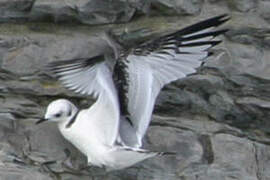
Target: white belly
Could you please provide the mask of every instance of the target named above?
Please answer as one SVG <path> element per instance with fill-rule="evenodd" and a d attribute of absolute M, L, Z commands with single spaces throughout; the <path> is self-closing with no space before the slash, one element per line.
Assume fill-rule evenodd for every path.
<path fill-rule="evenodd" d="M 158 153 L 144 153 L 130 150 L 132 149 L 125 150 L 125 148 L 118 146 L 109 146 L 101 142 L 105 142 L 97 138 L 99 137 L 95 135 L 95 129 L 86 127 L 83 121 L 79 122 L 81 123 L 75 122 L 70 128 L 60 127 L 60 130 L 64 137 L 68 140 L 84 154 L 88 157 L 88 163 L 96 166 L 101 167 L 105 166 L 109 170 L 113 170 L 125 168 L 131 166 L 136 163 L 148 158 L 155 156 Z M 80 119 L 79 117 L 76 121 Z"/>
<path fill-rule="evenodd" d="M 82 111 L 78 116 L 75 122 L 76 123 L 73 123 L 71 127 L 67 128 L 63 125 L 64 126 L 59 126 L 60 131 L 64 137 L 66 139 L 69 141 L 78 149 L 85 155 L 86 155 L 88 159 L 88 163 L 92 164 L 96 166 L 100 166 L 100 167 L 104 164 L 106 160 L 104 154 L 110 149 L 104 144 L 103 144 L 101 139 L 98 139 L 98 136 L 96 136 L 96 133 L 93 128 L 89 127 L 89 122 L 87 122 L 82 118 L 80 118 L 84 115 Z M 91 121 L 91 119 L 86 119 L 87 121 Z"/>

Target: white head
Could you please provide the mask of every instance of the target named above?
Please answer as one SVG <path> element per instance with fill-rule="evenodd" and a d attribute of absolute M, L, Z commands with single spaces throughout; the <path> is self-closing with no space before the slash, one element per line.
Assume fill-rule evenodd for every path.
<path fill-rule="evenodd" d="M 44 122 L 44 121 L 55 122 L 59 123 L 66 122 L 73 118 L 73 117 L 78 111 L 78 110 L 74 104 L 73 104 L 69 101 L 65 99 L 61 99 L 51 102 L 48 106 L 45 115 L 46 116 L 35 123 L 38 124 Z"/>

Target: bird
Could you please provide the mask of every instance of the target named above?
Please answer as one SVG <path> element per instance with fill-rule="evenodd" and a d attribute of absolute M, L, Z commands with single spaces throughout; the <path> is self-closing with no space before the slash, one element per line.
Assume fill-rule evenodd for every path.
<path fill-rule="evenodd" d="M 67 88 L 77 93 L 95 97 L 96 101 L 88 108 L 84 109 L 80 109 L 67 99 L 58 99 L 51 102 L 48 106 L 44 117 L 39 119 L 36 123 L 38 124 L 45 121 L 57 123 L 59 129 L 64 138 L 69 141 L 87 157 L 88 165 L 104 168 L 108 171 L 119 170 L 130 167 L 146 159 L 156 156 L 170 154 L 169 152 L 160 152 L 148 150 L 142 148 L 142 140 L 148 129 L 153 111 L 156 98 L 161 90 L 165 85 L 194 73 L 196 69 L 203 65 L 204 60 L 212 54 L 209 49 L 223 41 L 217 39 L 217 36 L 225 34 L 229 29 L 215 29 L 230 19 L 227 13 L 204 20 L 171 33 L 165 34 L 129 47 L 123 46 L 111 32 L 106 32 L 102 38 L 107 44 L 109 50 L 103 52 L 91 58 L 80 58 L 68 60 L 56 61 L 49 63 L 47 67 L 58 79 Z"/>

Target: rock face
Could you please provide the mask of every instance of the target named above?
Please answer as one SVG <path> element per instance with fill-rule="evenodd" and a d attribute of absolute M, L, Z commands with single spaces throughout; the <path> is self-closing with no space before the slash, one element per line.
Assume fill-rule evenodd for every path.
<path fill-rule="evenodd" d="M 67 22 L 90 24 L 97 24 L 126 22 L 130 20 L 134 15 L 136 11 L 146 12 L 150 4 L 140 0 L 134 0 L 130 1 L 116 0 L 113 3 L 109 1 L 103 0 L 80 0 L 76 1 L 70 0 L 57 1 L 51 0 L 22 0 L 18 1 L 0 0 L 0 6 L 1 14 L 0 21 L 4 22 L 15 21 L 26 21 Z"/>
<path fill-rule="evenodd" d="M 67 0 L 63 1 L 43 0 L 22 0 L 18 1 L 0 0 L 0 40 L 0 168 L 0 180 L 14 179 L 23 180 L 29 179 L 44 180 L 56 179 L 69 180 L 83 179 L 118 180 L 130 179 L 167 180 L 207 180 L 211 179 L 222 180 L 265 180 L 270 179 L 270 122 L 270 69 L 269 8 L 270 2 L 266 0 L 210 0 L 206 1 L 194 0 L 190 1 L 184 0 L 164 1 L 154 0 L 150 3 L 138 0 L 123 1 Z M 104 47 L 104 43 L 97 35 L 111 27 L 116 33 L 142 28 L 154 29 L 156 34 L 174 30 L 221 13 L 228 13 L 233 18 L 224 26 L 231 30 L 221 39 L 225 42 L 212 49 L 215 55 L 209 58 L 204 66 L 195 74 L 166 86 L 158 97 L 152 123 L 144 142 L 146 148 L 159 151 L 175 151 L 177 155 L 150 159 L 131 168 L 120 171 L 107 173 L 97 168 L 82 169 L 86 162 L 85 157 L 62 137 L 54 124 L 35 125 L 36 118 L 43 116 L 46 107 L 50 101 L 60 98 L 68 98 L 80 107 L 87 107 L 92 103 L 93 99 L 75 94 L 62 87 L 44 68 L 47 63 L 56 60 L 93 56 Z M 86 26 L 86 24 L 99 24 L 98 26 Z M 133 38 L 138 38 L 142 34 L 138 33 Z M 116 25 L 123 22 L 130 23 Z M 107 25 L 100 24 L 116 23 Z"/>

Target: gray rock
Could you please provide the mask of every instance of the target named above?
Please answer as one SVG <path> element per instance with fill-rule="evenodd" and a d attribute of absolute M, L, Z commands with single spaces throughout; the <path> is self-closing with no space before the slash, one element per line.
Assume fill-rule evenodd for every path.
<path fill-rule="evenodd" d="M 269 150 L 269 146 L 265 146 L 260 144 L 255 144 L 255 149 L 257 153 L 256 154 L 255 159 L 256 157 L 255 161 L 257 165 L 257 175 L 258 179 L 269 179 L 270 175 L 270 174 L 267 168 L 269 165 L 269 161 L 265 161 L 265 158 L 268 157 L 270 151 Z"/>
<path fill-rule="evenodd" d="M 209 0 L 210 3 L 214 3 L 221 2 L 223 0 Z"/>
<path fill-rule="evenodd" d="M 127 1 L 129 2 L 118 0 L 113 3 L 105 1 L 86 0 L 74 1 L 69 0 L 65 1 L 41 0 L 33 0 L 11 1 L 1 0 L 0 5 L 1 15 L 0 22 L 6 22 L 10 21 L 15 22 L 21 21 L 22 22 L 31 21 L 64 23 L 63 22 L 73 23 L 94 24 L 99 24 L 121 22 L 127 22 L 132 18 L 136 11 L 143 13 L 148 13 L 150 7 L 150 3 L 139 0 Z"/>
<path fill-rule="evenodd" d="M 270 15 L 269 10 L 268 12 L 270 6 L 270 2 L 268 1 L 260 1 L 259 4 L 259 10 L 258 10 L 260 13 L 261 17 L 262 17 L 268 22 L 270 22 Z"/>
<path fill-rule="evenodd" d="M 77 22 L 77 14 L 76 10 L 71 7 L 70 7 L 66 1 L 61 1 L 45 0 L 36 0 L 33 5 L 31 11 L 29 15 L 29 19 L 33 21 L 37 21 L 54 22 Z"/>
<path fill-rule="evenodd" d="M 78 12 L 78 15 L 81 22 L 87 24 L 100 24 L 118 22 L 128 22 L 133 16 L 136 10 L 136 9 L 129 4 L 124 1 L 118 0 L 113 3 L 107 1 L 89 0 L 91 1 L 86 1 L 75 5 Z"/>
<path fill-rule="evenodd" d="M 269 59 L 270 55 L 269 23 L 267 11 L 268 1 L 245 0 L 177 1 L 152 1 L 152 3 L 138 0 L 94 3 L 97 1 L 86 0 L 74 1 L 69 0 L 63 1 L 42 0 L 32 1 L 12 1 L 0 0 L 0 22 L 24 21 L 26 20 L 39 22 L 76 23 L 72 24 L 30 23 L 16 24 L 4 23 L 0 24 L 0 167 L 1 180 L 13 179 L 59 179 L 72 180 L 81 179 L 120 180 L 129 179 L 204 180 L 215 179 L 219 180 L 232 179 L 241 179 L 255 180 L 270 179 L 269 149 L 270 85 Z M 223 12 L 233 12 L 231 21 L 224 25 L 231 29 L 225 36 L 220 38 L 225 42 L 213 48 L 214 55 L 208 58 L 204 66 L 198 69 L 197 73 L 166 86 L 158 97 L 152 123 L 144 142 L 145 148 L 160 151 L 174 151 L 178 155 L 152 158 L 125 170 L 107 173 L 100 169 L 92 167 L 86 170 L 78 170 L 86 165 L 86 158 L 66 140 L 61 135 L 54 124 L 44 124 L 37 127 L 34 123 L 37 119 L 43 116 L 46 106 L 53 100 L 66 97 L 82 108 L 90 106 L 93 101 L 90 97 L 81 96 L 65 89 L 56 81 L 52 75 L 44 70 L 44 66 L 49 62 L 57 60 L 96 56 L 104 47 L 104 42 L 98 35 L 110 27 L 120 35 L 126 28 L 128 33 L 135 29 L 146 28 L 155 30 L 155 35 L 180 28 L 204 18 L 219 14 Z M 128 21 L 135 16 L 138 20 L 123 25 L 95 26 L 82 26 L 77 23 L 91 24 L 122 22 Z M 142 29 L 133 34 L 125 34 L 122 40 L 128 42 L 139 37 L 145 37 Z M 158 15 L 165 14 L 173 15 L 166 17 L 151 17 L 154 14 Z M 147 12 L 149 17 L 139 17 Z"/>
<path fill-rule="evenodd" d="M 42 48 L 39 47 L 33 44 L 30 44 L 29 46 L 21 48 L 11 50 L 5 55 L 3 59 L 2 68 L 10 71 L 11 72 L 18 74 L 33 74 L 38 67 L 40 67 L 39 62 L 40 64 L 39 56 L 43 54 Z"/>
<path fill-rule="evenodd" d="M 178 14 L 183 15 L 193 15 L 198 14 L 201 10 L 203 2 L 202 0 L 191 0 L 193 1 L 187 0 L 175 0 L 171 1 L 165 0 L 167 1 L 158 0 L 154 0 L 153 2 L 152 0 L 152 5 L 156 8 L 157 8 L 159 13 L 170 15 Z"/>
<path fill-rule="evenodd" d="M 230 6 L 235 9 L 241 12 L 245 12 L 253 10 L 255 10 L 255 9 L 257 6 L 257 0 L 229 0 L 228 2 L 229 6 Z"/>
<path fill-rule="evenodd" d="M 27 0 L 15 1 L 1 0 L 0 3 L 0 22 L 5 22 L 17 20 L 24 21 L 26 21 L 28 17 L 28 14 L 30 11 L 34 2 L 34 0 Z"/>
<path fill-rule="evenodd" d="M 131 19 L 136 9 L 129 4 L 125 2 L 121 1 L 117 1 L 112 3 L 105 1 L 86 0 L 82 0 L 77 2 L 73 1 L 67 1 L 37 0 L 34 4 L 31 13 L 31 19 L 36 20 L 41 20 L 59 22 L 79 22 L 87 24 L 100 24 L 118 22 L 125 22 Z"/>
<path fill-rule="evenodd" d="M 258 106 L 262 108 L 269 109 L 270 107 L 270 102 L 265 100 L 260 99 L 252 97 L 246 97 L 242 98 L 237 99 L 236 103 L 237 102 L 239 104 L 247 105 L 251 105 Z"/>
<path fill-rule="evenodd" d="M 1 179 L 4 180 L 11 180 L 15 179 L 22 180 L 27 180 L 31 179 L 40 180 L 51 180 L 53 179 L 49 176 L 37 171 L 38 170 L 34 171 L 33 169 L 29 168 L 15 167 L 2 166 L 0 167 Z"/>
<path fill-rule="evenodd" d="M 215 167 L 222 170 L 221 175 L 227 177 L 230 173 L 230 177 L 241 180 L 241 179 L 245 179 L 254 180 L 258 178 L 256 174 L 257 170 L 257 166 L 255 157 L 256 151 L 254 145 L 251 141 L 225 134 L 218 134 L 214 136 L 212 142 L 213 152 L 215 155 L 213 165 Z"/>

